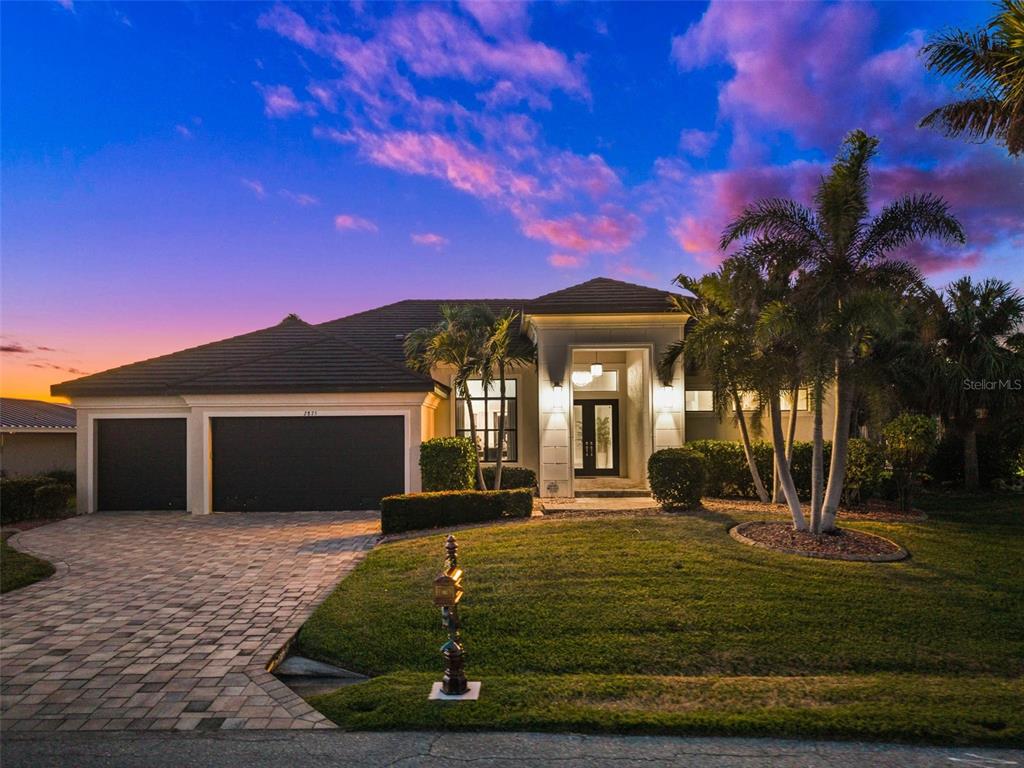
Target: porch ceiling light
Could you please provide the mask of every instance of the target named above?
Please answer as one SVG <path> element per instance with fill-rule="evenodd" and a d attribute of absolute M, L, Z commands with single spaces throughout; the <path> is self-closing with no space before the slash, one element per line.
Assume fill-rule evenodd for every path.
<path fill-rule="evenodd" d="M 599 377 L 603 375 L 603 367 L 600 362 L 596 362 L 590 365 L 590 375 L 593 377 Z"/>
<path fill-rule="evenodd" d="M 571 376 L 573 384 L 581 387 L 589 385 L 593 381 L 593 376 L 589 373 L 585 371 L 574 371 Z"/>

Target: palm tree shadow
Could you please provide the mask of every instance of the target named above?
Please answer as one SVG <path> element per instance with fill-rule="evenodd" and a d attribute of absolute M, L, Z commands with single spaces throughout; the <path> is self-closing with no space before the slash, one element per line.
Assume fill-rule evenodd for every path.
<path fill-rule="evenodd" d="M 727 530 L 740 522 L 732 515 L 720 511 L 709 509 L 702 504 L 693 508 L 683 508 L 668 510 L 669 514 L 681 515 L 715 524 L 724 526 Z"/>

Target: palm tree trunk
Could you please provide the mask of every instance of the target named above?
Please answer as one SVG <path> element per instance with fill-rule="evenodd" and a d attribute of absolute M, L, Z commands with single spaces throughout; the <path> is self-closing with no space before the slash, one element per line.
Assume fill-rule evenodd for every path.
<path fill-rule="evenodd" d="M 785 452 L 784 438 L 781 421 L 781 412 L 777 392 L 771 393 L 770 408 L 773 449 L 776 462 L 779 468 L 780 481 L 793 521 L 794 529 L 798 531 L 806 531 L 807 527 Z"/>
<path fill-rule="evenodd" d="M 814 416 L 812 434 L 811 510 L 811 532 L 815 534 L 821 534 L 824 479 L 823 454 L 823 386 L 819 379 L 814 386 Z"/>
<path fill-rule="evenodd" d="M 836 516 L 842 493 L 845 476 L 848 443 L 855 390 L 845 364 L 837 363 L 836 372 L 836 409 L 833 433 L 832 448 L 828 480 L 823 507 L 822 532 L 834 531 Z"/>
<path fill-rule="evenodd" d="M 755 490 L 761 503 L 768 502 L 768 495 L 760 475 L 753 453 L 748 430 L 740 399 L 738 393 L 732 392 L 734 406 L 746 460 L 751 474 Z"/>
<path fill-rule="evenodd" d="M 500 490 L 501 486 L 503 459 L 503 451 L 505 435 L 506 409 L 506 390 L 505 367 L 504 363 L 499 363 L 498 367 L 499 381 L 499 394 L 500 400 L 498 430 L 497 451 L 494 479 L 494 490 Z"/>
<path fill-rule="evenodd" d="M 797 422 L 797 411 L 796 407 L 798 395 L 798 388 L 794 387 L 791 391 L 791 402 L 787 432 L 786 454 L 787 462 L 792 470 L 792 461 L 794 450 L 795 434 Z M 778 468 L 775 464 L 774 475 L 772 503 L 780 503 L 783 501 L 781 488 L 778 481 Z"/>
<path fill-rule="evenodd" d="M 477 455 L 477 487 L 481 490 L 486 490 L 482 464 L 478 447 L 477 436 L 477 430 L 473 408 L 468 389 L 468 385 L 463 385 L 462 390 L 463 400 L 467 409 L 467 413 L 470 429 L 471 442 Z"/>
<path fill-rule="evenodd" d="M 977 431 L 976 424 L 972 421 L 966 428 L 963 433 L 964 486 L 968 490 L 976 490 L 980 485 L 977 445 Z"/>

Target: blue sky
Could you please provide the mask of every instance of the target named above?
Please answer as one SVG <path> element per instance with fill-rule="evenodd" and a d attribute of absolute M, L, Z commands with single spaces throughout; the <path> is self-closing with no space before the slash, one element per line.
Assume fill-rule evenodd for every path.
<path fill-rule="evenodd" d="M 997 147 L 969 145 L 916 129 L 917 120 L 951 91 L 924 71 L 916 52 L 929 33 L 950 24 L 975 27 L 992 14 L 989 3 L 610 4 L 444 4 L 54 3 L 6 3 L 2 7 L 3 334 L 4 394 L 42 396 L 55 381 L 274 323 L 290 311 L 317 322 L 404 297 L 532 296 L 601 274 L 665 287 L 678 272 L 701 273 L 718 262 L 714 241 L 727 219 L 758 196 L 779 194 L 805 199 L 845 132 L 861 126 L 883 140 L 875 181 L 879 201 L 914 190 L 944 194 L 969 231 L 967 248 L 928 247 L 911 252 L 938 286 L 966 271 L 1024 282 L 1018 257 L 1024 236 L 1022 170 Z"/>

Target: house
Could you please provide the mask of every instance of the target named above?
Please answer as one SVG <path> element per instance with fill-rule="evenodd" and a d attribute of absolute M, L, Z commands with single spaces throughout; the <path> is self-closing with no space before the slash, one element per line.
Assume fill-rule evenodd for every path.
<path fill-rule="evenodd" d="M 64 405 L 28 399 L 0 398 L 0 474 L 6 477 L 34 475 L 57 470 L 74 471 L 76 463 L 76 418 L 74 409 Z"/>
<path fill-rule="evenodd" d="M 425 438 L 467 433 L 465 404 L 455 399 L 449 370 L 423 375 L 406 368 L 402 343 L 409 332 L 438 322 L 440 305 L 470 301 L 406 300 L 313 326 L 292 315 L 273 327 L 54 385 L 52 393 L 70 398 L 78 413 L 78 499 L 82 510 L 173 509 L 202 513 L 241 510 L 373 509 L 384 494 L 419 491 L 418 447 Z M 668 292 L 603 277 L 532 299 L 483 299 L 494 311 L 510 308 L 520 313 L 520 329 L 538 345 L 538 366 L 514 371 L 508 384 L 509 408 L 504 456 L 507 463 L 536 469 L 542 496 L 567 497 L 600 483 L 625 490 L 646 488 L 646 462 L 652 451 L 702 437 L 735 438 L 731 419 L 717 419 L 706 378 L 677 368 L 666 381 L 658 378 L 656 362 L 667 345 L 682 338 L 687 316 L 671 309 Z M 477 383 L 470 392 L 485 462 L 497 458 L 497 399 Z M 801 439 L 811 434 L 806 412 L 798 422 Z"/>

